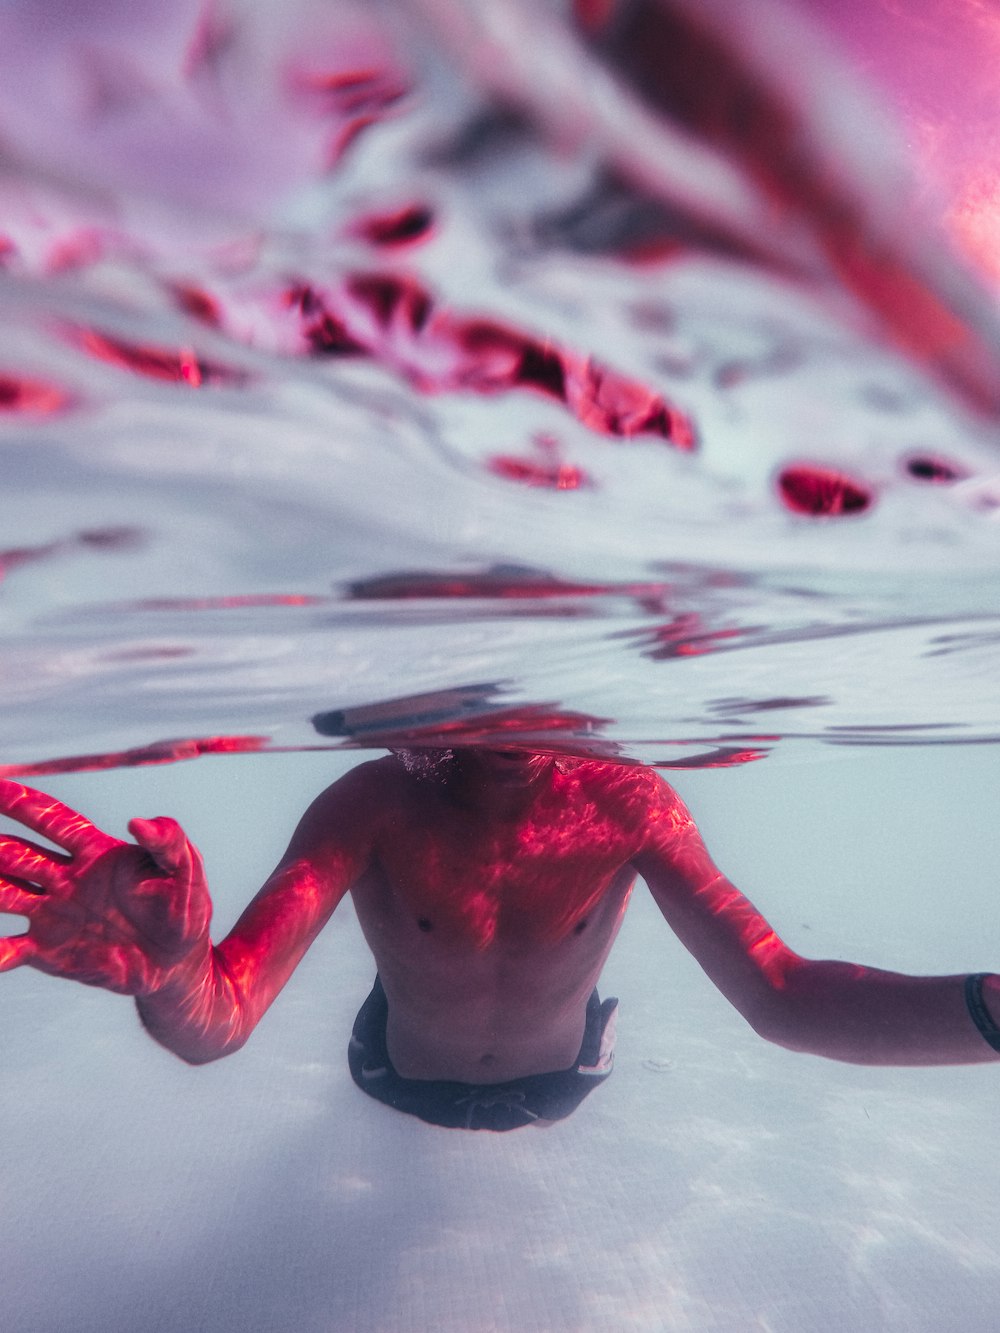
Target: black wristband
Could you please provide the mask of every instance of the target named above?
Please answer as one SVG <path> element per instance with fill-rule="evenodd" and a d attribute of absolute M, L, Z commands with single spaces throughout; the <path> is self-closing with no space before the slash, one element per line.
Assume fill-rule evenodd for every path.
<path fill-rule="evenodd" d="M 966 1005 L 973 1022 L 985 1040 L 995 1051 L 1000 1052 L 1000 1029 L 994 1021 L 987 1009 L 982 996 L 983 982 L 990 973 L 970 974 L 966 979 L 964 987 Z"/>

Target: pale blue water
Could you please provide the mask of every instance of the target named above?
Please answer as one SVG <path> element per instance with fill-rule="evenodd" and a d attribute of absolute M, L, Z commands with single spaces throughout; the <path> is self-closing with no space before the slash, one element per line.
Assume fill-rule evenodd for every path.
<path fill-rule="evenodd" d="M 458 67 L 432 17 L 437 8 L 266 7 L 156 13 L 108 4 L 54 8 L 5 6 L 0 233 L 11 238 L 0 285 L 0 379 L 15 381 L 0 412 L 4 497 L 0 761 L 119 833 L 131 814 L 173 813 L 205 852 L 221 934 L 265 876 L 310 797 L 360 757 L 392 740 L 495 735 L 673 767 L 719 861 L 800 951 L 926 973 L 990 968 L 999 947 L 995 908 L 1000 486 L 996 428 L 888 344 L 870 315 L 828 281 L 808 285 L 717 249 L 650 254 L 663 226 L 629 191 L 605 189 L 599 140 L 555 146 L 503 119 L 483 130 L 484 69 Z M 0 1093 L 7 1136 L 0 1186 L 0 1324 L 11 1330 L 221 1330 L 989 1329 L 999 1293 L 995 1070 L 885 1071 L 846 1068 L 768 1048 L 740 1023 L 643 901 L 637 901 L 602 985 L 623 997 L 617 1075 L 567 1126 L 540 1135 L 463 1136 L 428 1130 L 362 1100 L 348 1080 L 342 1047 L 372 969 L 354 920 L 343 907 L 245 1053 L 210 1069 L 190 1070 L 147 1042 L 126 1002 L 25 971 L 3 977 Z M 501 371 L 457 356 L 455 323 L 477 317 L 564 352 L 578 390 L 501 389 Z M 594 428 L 602 397 L 585 393 L 587 358 L 687 415 L 699 440 L 689 453 L 649 430 Z M 788 512 L 776 479 L 793 462 L 847 473 L 872 500 L 864 512 L 821 518 Z M 420 327 L 344 295 L 356 273 L 391 275 L 433 295 L 435 315 Z M 299 287 L 307 284 L 345 317 L 367 354 L 311 356 Z M 434 214 L 428 233 L 402 248 L 356 236 L 357 221 L 413 203 Z M 217 303 L 216 325 L 190 314 L 194 287 Z M 129 369 L 123 345 L 168 357 Z M 355 115 L 377 119 L 348 144 Z"/>

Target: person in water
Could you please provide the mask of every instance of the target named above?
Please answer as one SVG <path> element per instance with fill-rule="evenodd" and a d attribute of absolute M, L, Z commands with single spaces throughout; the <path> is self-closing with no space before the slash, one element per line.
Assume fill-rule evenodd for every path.
<path fill-rule="evenodd" d="M 351 1074 L 366 1094 L 437 1125 L 503 1130 L 564 1119 L 612 1070 L 615 1000 L 598 1001 L 595 985 L 620 926 L 637 876 L 645 881 L 666 921 L 722 993 L 762 1037 L 791 1049 L 864 1064 L 911 1065 L 973 1063 L 1000 1058 L 1000 976 L 921 977 L 798 956 L 713 863 L 690 815 L 674 791 L 649 768 L 469 746 L 448 751 L 405 752 L 359 765 L 321 794 L 305 813 L 283 858 L 229 935 L 215 946 L 209 938 L 211 904 L 199 855 L 176 822 L 167 818 L 131 820 L 132 844 L 109 836 L 66 806 L 13 781 L 0 781 L 0 811 L 56 845 L 57 851 L 9 834 L 0 835 L 0 911 L 27 916 L 27 932 L 0 940 L 0 971 L 24 965 L 135 997 L 142 1024 L 157 1041 L 193 1065 L 214 1060 L 242 1047 L 344 895 L 350 892 L 378 969 L 375 986 L 358 1015 L 348 1051 Z"/>

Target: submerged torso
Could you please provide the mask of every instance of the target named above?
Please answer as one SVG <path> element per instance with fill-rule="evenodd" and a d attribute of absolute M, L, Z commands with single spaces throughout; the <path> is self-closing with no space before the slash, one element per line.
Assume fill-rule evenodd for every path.
<path fill-rule="evenodd" d="M 370 868 L 352 891 L 360 922 L 375 959 L 389 1001 L 388 1049 L 395 1068 L 405 1077 L 489 1083 L 573 1066 L 581 1045 L 587 1002 L 621 922 L 635 876 L 629 864 L 635 845 L 615 782 L 605 776 L 608 765 L 580 764 L 560 773 L 556 768 L 501 816 L 458 801 L 445 785 L 389 773 L 391 811 Z"/>

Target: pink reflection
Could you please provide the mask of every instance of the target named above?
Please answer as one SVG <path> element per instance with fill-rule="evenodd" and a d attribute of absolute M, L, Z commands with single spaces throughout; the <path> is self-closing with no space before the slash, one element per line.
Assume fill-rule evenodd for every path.
<path fill-rule="evenodd" d="M 424 392 L 467 391 L 490 395 L 521 388 L 563 402 L 576 419 L 597 433 L 624 439 L 653 435 L 686 452 L 696 448 L 696 434 L 691 420 L 656 391 L 585 356 L 483 316 L 465 316 L 436 305 L 429 291 L 414 276 L 392 272 L 354 273 L 337 292 L 301 282 L 290 287 L 283 298 L 286 307 L 298 313 L 304 346 L 315 355 L 348 356 L 367 355 L 399 371 Z"/>
<path fill-rule="evenodd" d="M 319 295 L 311 286 L 303 284 L 292 287 L 285 295 L 285 304 L 301 313 L 301 331 L 308 350 L 317 355 L 332 356 L 349 356 L 366 354 L 368 350 L 366 346 L 349 334 L 345 323 L 330 312 Z"/>
<path fill-rule="evenodd" d="M 182 597 L 148 598 L 129 603 L 129 608 L 142 611 L 209 610 L 238 610 L 280 607 L 296 607 L 321 605 L 329 601 L 327 597 L 305 594 L 264 593 L 260 594 L 235 594 L 212 597 Z"/>
<path fill-rule="evenodd" d="M 208 754 L 258 752 L 267 745 L 269 737 L 254 735 L 228 735 L 170 740 L 118 751 L 71 756 L 49 760 L 16 764 L 0 765 L 0 778 L 33 777 L 62 773 L 72 773 L 165 764 L 189 760 Z"/>
<path fill-rule="evenodd" d="M 570 464 L 546 464 L 518 458 L 510 455 L 494 455 L 487 462 L 487 468 L 492 474 L 527 486 L 559 490 L 576 490 L 591 484 L 589 476 L 580 468 Z"/>
<path fill-rule="evenodd" d="M 67 392 L 40 381 L 0 374 L 0 413 L 20 413 L 31 416 L 48 416 L 63 410 L 71 404 L 71 396 Z"/>
<path fill-rule="evenodd" d="M 721 746 L 703 753 L 689 756 L 682 759 L 657 761 L 654 765 L 657 769 L 718 769 L 735 767 L 765 759 L 770 752 L 765 749 L 736 748 Z"/>
<path fill-rule="evenodd" d="M 618 746 L 598 737 L 610 720 L 544 703 L 530 703 L 515 707 L 488 706 L 488 700 L 499 693 L 497 686 L 485 685 L 435 692 L 319 714 L 312 721 L 319 734 L 346 738 L 349 743 L 370 747 L 444 747 L 500 744 L 522 750 L 543 743 L 548 748 L 571 750 L 584 748 L 591 753 L 616 754 Z"/>
<path fill-rule="evenodd" d="M 356 222 L 351 229 L 354 234 L 374 245 L 387 248 L 398 248 L 427 240 L 433 229 L 434 216 L 431 208 L 420 204 L 410 204 L 393 212 L 369 215 Z"/>
<path fill-rule="evenodd" d="M 337 127 L 328 149 L 327 166 L 334 168 L 361 133 L 384 118 L 409 90 L 409 79 L 398 69 L 382 65 L 365 68 L 341 69 L 331 72 L 300 72 L 293 81 L 293 87 L 303 103 L 316 114 L 329 117 Z"/>
<path fill-rule="evenodd" d="M 205 361 L 190 347 L 171 349 L 144 344 L 138 344 L 91 329 L 69 329 L 69 334 L 76 343 L 95 358 L 151 379 L 185 384 L 195 388 L 211 384 L 241 384 L 247 379 L 243 372 Z"/>
<path fill-rule="evenodd" d="M 688 612 L 675 616 L 673 620 L 652 629 L 640 631 L 639 639 L 645 646 L 642 655 L 656 661 L 668 661 L 675 658 L 702 656 L 713 652 L 750 632 L 748 627 L 718 629 L 714 630 L 707 628 L 703 617 L 696 612 Z"/>
<path fill-rule="evenodd" d="M 207 0 L 197 18 L 182 60 L 181 69 L 184 78 L 189 81 L 216 77 L 228 52 L 232 51 L 238 36 L 237 25 L 234 19 L 224 15 L 214 0 Z"/>
<path fill-rule="evenodd" d="M 0 579 L 21 566 L 83 550 L 134 550 L 145 540 L 145 534 L 142 529 L 125 526 L 83 530 L 68 537 L 30 546 L 14 547 L 0 550 Z"/>
<path fill-rule="evenodd" d="M 482 572 L 467 573 L 425 572 L 405 572 L 374 577 L 348 585 L 347 596 L 357 600 L 451 599 L 456 598 L 520 600 L 594 597 L 616 594 L 634 597 L 649 611 L 661 610 L 669 586 L 665 584 L 645 584 L 582 583 L 565 580 L 541 571 L 521 567 L 499 566 Z"/>
<path fill-rule="evenodd" d="M 192 284 L 177 282 L 168 285 L 171 294 L 177 306 L 186 314 L 211 327 L 219 327 L 221 320 L 219 301 L 201 287 Z"/>
<path fill-rule="evenodd" d="M 853 0 L 804 0 L 805 9 L 842 44 L 849 56 L 886 95 L 903 128 L 920 177 L 924 202 L 937 207 L 957 244 L 991 277 L 1000 276 L 1000 178 L 995 149 L 996 126 L 1000 117 L 1000 94 L 995 73 L 1000 63 L 1000 15 L 995 6 L 974 0 L 907 0 L 907 4 Z"/>
<path fill-rule="evenodd" d="M 621 126 L 594 113 L 589 135 L 605 139 L 613 164 L 669 207 L 686 194 L 692 208 L 769 263 L 777 262 L 800 275 L 823 268 L 875 314 L 889 337 L 966 399 L 989 413 L 1000 411 L 997 314 L 935 234 L 933 225 L 946 212 L 952 229 L 996 271 L 1000 212 L 994 144 L 1000 105 L 995 74 L 1000 54 L 1000 21 L 991 7 L 974 0 L 918 0 L 911 5 L 803 1 L 799 6 L 736 6 L 715 0 L 642 0 L 587 3 L 574 7 L 585 48 L 642 107 L 626 134 L 627 107 L 615 106 Z M 585 122 L 591 107 L 582 101 L 563 114 L 555 94 L 529 80 L 530 57 L 518 57 L 527 33 L 507 41 L 505 79 L 543 127 L 569 134 L 572 115 Z M 877 78 L 893 100 L 914 153 L 912 178 L 902 166 L 876 96 L 848 79 L 828 32 L 803 21 L 809 12 L 848 45 L 863 76 Z M 650 114 L 662 125 L 680 162 L 689 149 L 700 156 L 703 177 L 723 166 L 737 168 L 743 205 L 701 189 L 697 173 L 670 172 L 670 151 L 639 148 Z M 466 61 L 488 80 L 489 68 L 475 57 L 472 33 L 465 33 Z M 954 204 L 935 194 L 942 181 Z"/>
<path fill-rule="evenodd" d="M 780 496 L 787 507 L 794 512 L 814 516 L 834 516 L 861 513 L 871 507 L 874 499 L 873 491 L 862 483 L 835 469 L 804 464 L 784 467 L 777 479 Z"/>
<path fill-rule="evenodd" d="M 905 471 L 911 477 L 919 481 L 935 484 L 946 484 L 964 479 L 969 475 L 968 468 L 940 454 L 918 453 L 910 456 L 905 463 Z"/>

